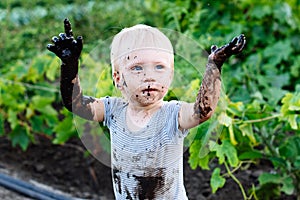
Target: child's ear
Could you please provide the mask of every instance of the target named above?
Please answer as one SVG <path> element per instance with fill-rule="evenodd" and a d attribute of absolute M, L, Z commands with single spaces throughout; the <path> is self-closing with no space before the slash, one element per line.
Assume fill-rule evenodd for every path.
<path fill-rule="evenodd" d="M 113 78 L 115 86 L 119 89 L 121 90 L 122 88 L 122 84 L 120 84 L 121 80 L 121 77 L 119 71 L 115 71 L 113 74 Z"/>

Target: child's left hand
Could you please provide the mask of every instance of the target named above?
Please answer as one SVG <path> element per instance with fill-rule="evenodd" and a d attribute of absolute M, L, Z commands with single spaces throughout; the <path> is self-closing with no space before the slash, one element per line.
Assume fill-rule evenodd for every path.
<path fill-rule="evenodd" d="M 211 62 L 212 62 L 216 64 L 219 69 L 221 69 L 221 67 L 227 58 L 228 58 L 232 55 L 235 55 L 239 53 L 244 49 L 246 42 L 245 36 L 242 34 L 238 37 L 234 37 L 231 42 L 219 48 L 215 45 L 214 44 L 211 48 L 211 53 L 208 58 L 210 63 Z"/>
<path fill-rule="evenodd" d="M 77 39 L 74 39 L 70 21 L 66 18 L 64 21 L 64 25 L 65 33 L 61 33 L 60 32 L 59 37 L 55 36 L 52 39 L 52 40 L 54 44 L 48 44 L 47 49 L 52 52 L 56 54 L 62 61 L 65 64 L 78 67 L 77 66 L 78 60 L 82 50 L 83 46 L 82 36 L 78 36 Z"/>

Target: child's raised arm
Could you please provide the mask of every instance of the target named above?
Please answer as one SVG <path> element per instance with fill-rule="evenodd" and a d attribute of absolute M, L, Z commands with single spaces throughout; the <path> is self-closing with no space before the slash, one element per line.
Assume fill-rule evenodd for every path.
<path fill-rule="evenodd" d="M 62 62 L 61 69 L 61 73 L 60 86 L 61 94 L 64 106 L 70 111 L 79 116 L 89 120 L 99 121 L 103 121 L 104 114 L 104 106 L 102 101 L 93 97 L 83 96 L 78 75 L 78 69 L 79 59 L 83 46 L 82 37 L 80 36 L 75 40 L 72 32 L 71 25 L 68 19 L 64 19 L 64 25 L 65 33 L 60 33 L 58 37 L 54 36 L 52 40 L 54 44 L 48 44 L 47 49 L 55 54 L 60 58 Z"/>
<path fill-rule="evenodd" d="M 206 71 L 200 88 L 195 103 L 183 103 L 181 109 L 179 116 L 179 122 L 180 128 L 184 129 L 188 129 L 193 127 L 205 121 L 210 118 L 214 111 L 217 105 L 219 99 L 221 87 L 221 79 L 220 75 L 222 66 L 226 59 L 233 55 L 240 53 L 243 49 L 246 43 L 245 35 L 240 35 L 239 37 L 235 37 L 231 42 L 219 48 L 214 45 L 211 48 L 211 53 L 208 57 L 208 62 L 206 66 Z"/>

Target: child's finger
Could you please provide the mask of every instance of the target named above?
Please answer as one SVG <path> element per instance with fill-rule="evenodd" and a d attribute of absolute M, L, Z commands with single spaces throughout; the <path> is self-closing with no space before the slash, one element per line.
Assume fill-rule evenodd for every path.
<path fill-rule="evenodd" d="M 60 33 L 59 36 L 61 40 L 65 40 L 66 38 L 66 34 L 64 33 Z"/>
<path fill-rule="evenodd" d="M 56 54 L 57 54 L 58 51 L 57 50 L 56 46 L 52 44 L 48 44 L 47 47 L 48 50 Z"/>
<path fill-rule="evenodd" d="M 64 21 L 64 25 L 65 33 L 67 37 L 72 37 L 73 35 L 73 34 L 70 21 L 68 21 L 70 20 L 66 18 Z"/>
<path fill-rule="evenodd" d="M 245 36 L 243 34 L 241 35 L 240 36 L 238 42 L 240 51 L 243 50 L 244 46 L 245 46 L 246 42 Z"/>
<path fill-rule="evenodd" d="M 216 45 L 212 45 L 211 48 L 211 53 L 215 52 L 217 48 L 217 46 Z"/>
<path fill-rule="evenodd" d="M 235 36 L 229 44 L 230 47 L 235 46 L 238 40 L 237 36 L 236 38 Z"/>
<path fill-rule="evenodd" d="M 80 51 L 82 50 L 83 46 L 83 37 L 82 36 L 78 36 L 76 40 L 77 42 L 77 46 Z"/>
<path fill-rule="evenodd" d="M 243 34 L 241 34 L 238 39 L 237 43 L 240 44 L 244 43 L 245 37 Z"/>
<path fill-rule="evenodd" d="M 57 36 L 53 36 L 55 37 L 52 37 L 52 41 L 55 43 L 59 41 L 59 38 Z"/>

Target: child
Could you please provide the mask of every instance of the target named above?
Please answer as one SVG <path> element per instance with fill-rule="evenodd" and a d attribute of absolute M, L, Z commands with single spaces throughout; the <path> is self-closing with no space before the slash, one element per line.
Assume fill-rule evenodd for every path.
<path fill-rule="evenodd" d="M 82 48 L 82 36 L 74 40 L 70 21 L 66 18 L 64 22 L 65 32 L 51 39 L 55 45 L 49 44 L 47 48 L 58 56 L 62 60 L 60 85 L 62 99 L 65 107 L 70 111 L 86 119 L 102 122 L 110 129 L 111 147 L 111 156 L 114 192 L 116 199 L 175 199 L 182 200 L 187 198 L 183 182 L 183 141 L 190 128 L 194 127 L 210 118 L 214 111 L 219 98 L 221 83 L 220 75 L 223 62 L 232 55 L 242 51 L 246 42 L 244 35 L 235 38 L 228 44 L 220 48 L 212 46 L 203 80 L 197 97 L 194 103 L 188 103 L 176 101 L 167 102 L 163 100 L 172 81 L 174 69 L 174 59 L 173 48 L 168 38 L 156 28 L 144 25 L 138 25 L 124 29 L 114 37 L 111 46 L 111 60 L 113 80 L 117 88 L 121 91 L 123 98 L 110 97 L 98 98 L 83 96 L 78 75 L 78 61 Z"/>

